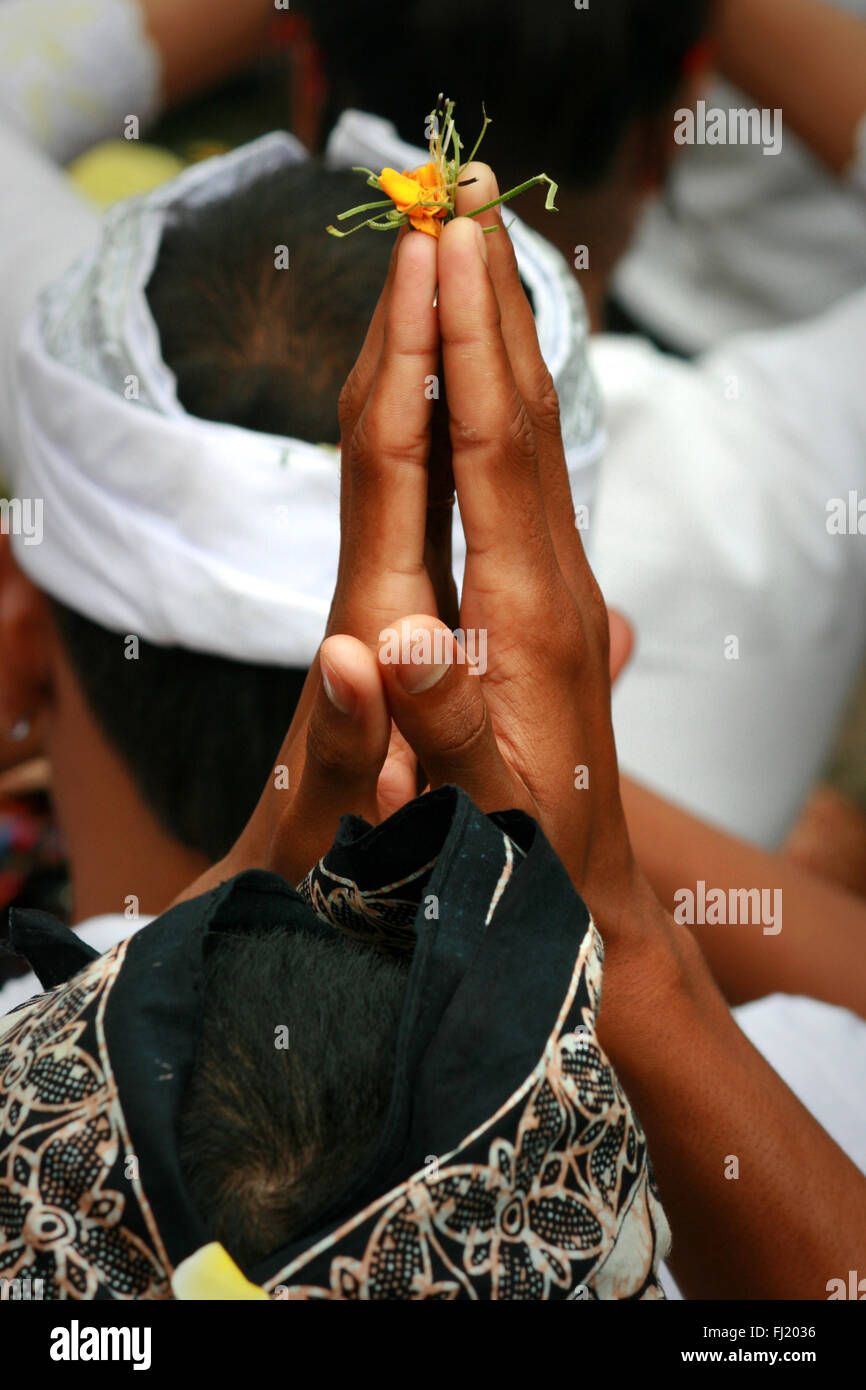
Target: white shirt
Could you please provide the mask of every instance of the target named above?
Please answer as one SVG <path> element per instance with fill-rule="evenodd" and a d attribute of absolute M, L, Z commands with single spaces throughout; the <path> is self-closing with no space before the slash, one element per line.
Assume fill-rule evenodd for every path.
<path fill-rule="evenodd" d="M 613 285 L 618 298 L 642 324 L 684 351 L 701 352 L 734 332 L 795 322 L 825 310 L 866 284 L 866 150 L 854 162 L 846 180 L 828 170 L 783 122 L 783 142 L 780 154 L 766 157 L 759 145 L 691 145 L 678 158 L 671 172 L 667 197 L 649 205 L 633 247 L 618 267 Z M 754 98 L 720 81 L 705 95 L 708 108 L 754 108 Z M 838 6 L 866 18 L 866 0 L 834 0 Z"/>
<path fill-rule="evenodd" d="M 97 239 L 100 214 L 59 170 L 58 162 L 69 160 L 102 139 L 123 138 L 126 115 L 137 114 L 142 131 L 161 106 L 162 74 L 158 52 L 146 32 L 136 0 L 92 0 L 86 5 L 69 5 L 66 0 L 1 0 L 0 15 L 0 168 L 3 177 L 0 209 L 0 467 L 11 468 L 18 445 L 14 429 L 14 363 L 21 326 L 41 290 L 56 279 Z"/>
<path fill-rule="evenodd" d="M 163 102 L 161 59 L 149 35 L 140 5 L 134 0 L 2 0 L 0 7 L 0 117 L 43 150 L 58 164 L 66 163 L 103 139 L 129 138 L 134 126 L 127 126 L 128 117 L 135 116 L 142 130 L 157 114 Z"/>
<path fill-rule="evenodd" d="M 636 628 L 636 651 L 614 690 L 614 726 L 622 768 L 657 791 L 734 834 L 774 847 L 788 831 L 825 759 L 866 650 L 866 534 L 829 534 L 828 502 L 866 496 L 866 408 L 862 356 L 866 335 L 866 290 L 826 315 L 790 329 L 741 336 L 693 365 L 660 353 L 640 339 L 602 336 L 593 340 L 591 356 L 605 403 L 609 443 L 587 547 L 607 603 L 623 612 Z"/>

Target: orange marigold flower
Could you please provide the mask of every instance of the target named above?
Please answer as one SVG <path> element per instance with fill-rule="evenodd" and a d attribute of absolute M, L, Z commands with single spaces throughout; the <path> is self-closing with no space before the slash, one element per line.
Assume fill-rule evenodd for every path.
<path fill-rule="evenodd" d="M 430 115 L 431 132 L 428 161 L 417 168 L 400 172 L 388 166 L 379 173 L 362 165 L 355 170 L 365 175 L 367 186 L 386 193 L 385 199 L 367 202 L 338 214 L 337 221 L 342 222 L 366 214 L 373 214 L 345 230 L 331 224 L 327 228 L 328 233 L 341 238 L 365 228 L 386 232 L 408 224 L 438 239 L 446 222 L 457 215 L 455 201 L 463 170 L 475 157 L 490 121 L 482 104 L 483 122 L 479 136 L 467 158 L 453 120 L 454 102 L 440 94 L 436 108 Z M 465 215 L 475 216 L 501 204 L 539 184 L 548 186 L 545 208 L 555 210 L 556 183 L 546 174 L 542 173 L 507 191 L 488 203 L 474 209 Z"/>
<path fill-rule="evenodd" d="M 447 214 L 447 192 L 441 185 L 439 171 L 432 161 L 414 170 L 401 173 L 392 168 L 384 168 L 378 180 L 380 187 L 394 203 L 398 212 L 408 215 L 410 224 L 416 229 L 438 237 L 441 231 L 442 220 Z M 421 206 L 432 202 L 444 204 L 441 209 Z"/>

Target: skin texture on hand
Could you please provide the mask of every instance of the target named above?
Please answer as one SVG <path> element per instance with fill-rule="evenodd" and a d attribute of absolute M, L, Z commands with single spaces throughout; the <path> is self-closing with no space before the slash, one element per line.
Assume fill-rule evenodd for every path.
<path fill-rule="evenodd" d="M 455 480 L 468 552 L 459 614 L 461 630 L 485 633 L 489 665 L 480 678 L 454 659 L 441 673 L 441 682 L 424 693 L 423 708 L 405 690 L 394 666 L 385 664 L 382 672 L 394 718 L 434 785 L 457 779 L 484 810 L 518 805 L 537 817 L 579 888 L 603 917 L 608 897 L 629 890 L 636 872 L 621 807 L 610 713 L 610 639 L 606 607 L 585 558 L 575 521 L 554 387 L 539 350 L 533 315 L 521 284 L 513 249 L 497 208 L 475 220 L 459 218 L 445 226 L 439 245 L 439 318 Z M 498 196 L 496 181 L 488 167 L 476 163 L 467 168 L 456 210 L 463 213 Z M 578 767 L 587 767 L 593 795 L 575 786 Z M 424 627 L 423 611 L 409 618 L 410 629 Z M 613 935 L 620 906 L 612 902 L 609 914 Z M 586 699 L 575 702 L 576 689 L 586 690 Z"/>

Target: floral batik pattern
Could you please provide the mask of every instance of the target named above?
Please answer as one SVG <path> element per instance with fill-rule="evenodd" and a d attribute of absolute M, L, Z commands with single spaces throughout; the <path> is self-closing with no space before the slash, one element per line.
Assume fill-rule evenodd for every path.
<path fill-rule="evenodd" d="M 641 1128 L 596 1035 L 603 959 L 602 942 L 580 903 L 565 900 L 562 912 L 578 912 L 579 932 L 568 917 L 567 953 L 560 953 L 550 1033 L 500 1088 L 490 1092 L 490 1105 L 465 1111 L 480 1120 L 449 1152 L 421 1159 L 411 1146 L 400 1170 L 390 1156 L 378 1192 L 396 1170 L 410 1175 L 350 1216 L 337 1217 L 301 1250 L 292 1243 L 273 1252 L 258 1283 L 276 1300 L 589 1300 L 662 1298 L 657 1270 L 671 1243 Z M 123 1008 L 106 1012 L 113 987 L 137 980 L 140 1001 L 163 988 L 152 967 L 164 959 L 166 924 L 158 922 L 85 966 L 67 981 L 0 1020 L 0 1279 L 41 1279 L 48 1299 L 161 1299 L 171 1297 L 172 1259 L 183 1260 L 202 1245 L 203 1231 L 180 1186 L 170 1186 L 175 1134 L 165 1126 L 149 1170 L 140 1173 L 121 1100 L 140 1125 L 149 1123 L 148 1090 L 137 1090 L 139 1071 L 128 1072 L 121 1097 L 107 1042 L 130 1025 Z M 366 863 L 370 879 L 360 883 L 321 862 L 306 879 L 301 894 L 324 922 L 395 955 L 409 948 L 437 859 L 419 853 L 421 869 L 393 857 Z M 472 927 L 488 941 L 506 929 L 508 892 L 524 854 L 506 833 L 496 845 L 479 818 L 469 832 L 486 835 L 481 858 L 472 858 Z M 177 918 L 168 931 L 193 982 L 206 935 L 220 919 L 203 918 L 209 899 L 174 909 L 190 915 L 189 946 Z M 175 1081 L 180 1089 L 198 1037 L 194 984 L 178 995 L 177 1016 L 190 1022 Z M 226 921 L 238 925 L 232 892 L 222 888 Z M 286 921 L 310 916 L 290 893 Z M 276 880 L 257 886 L 268 901 L 287 886 Z M 243 910 L 255 916 L 256 899 Z M 464 1064 L 459 1046 L 453 1064 Z"/>
<path fill-rule="evenodd" d="M 92 1299 L 99 1291 L 117 1299 L 169 1297 L 168 1277 L 149 1245 L 139 1210 L 124 1171 L 126 1155 L 122 1139 L 122 1121 L 114 1078 L 101 1059 L 95 1024 L 123 957 L 124 945 L 93 962 L 70 982 L 42 995 L 0 1020 L 0 1279 L 42 1279 L 46 1299 Z"/>
<path fill-rule="evenodd" d="M 413 953 L 415 942 L 414 925 L 420 897 L 437 862 L 435 858 L 417 870 L 396 882 L 365 889 L 352 879 L 338 875 L 320 860 L 298 887 L 298 892 L 319 918 L 346 935 L 391 956 L 404 957 Z"/>
<path fill-rule="evenodd" d="M 593 926 L 589 928 L 576 965 L 570 994 L 536 1071 L 493 1119 L 449 1156 L 432 1162 L 404 1185 L 376 1202 L 279 1273 L 266 1285 L 276 1299 L 429 1300 L 663 1299 L 656 1271 L 670 1244 L 669 1229 L 660 1202 L 642 1130 L 595 1035 L 604 948 Z M 331 1247 L 356 1243 L 365 1236 L 361 1258 L 337 1255 L 330 1260 L 326 1283 L 315 1284 L 302 1277 L 312 1259 L 319 1270 Z M 566 1032 L 562 1026 L 567 1016 L 584 1020 Z"/>

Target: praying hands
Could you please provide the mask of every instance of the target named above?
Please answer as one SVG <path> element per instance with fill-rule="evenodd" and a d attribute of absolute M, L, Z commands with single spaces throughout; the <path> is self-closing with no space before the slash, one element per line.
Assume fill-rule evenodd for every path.
<path fill-rule="evenodd" d="M 269 867 L 296 883 L 330 844 L 341 814 L 357 813 L 375 822 L 416 794 L 420 762 L 423 786 L 457 781 L 485 811 L 517 806 L 538 818 L 578 887 L 597 906 L 609 900 L 611 933 L 622 913 L 612 897 L 637 877 L 620 802 L 610 711 L 608 618 L 574 524 L 555 393 L 540 353 L 532 315 L 498 209 L 480 219 L 492 232 L 463 217 L 446 227 L 441 242 L 409 233 L 401 236 L 365 343 L 342 396 L 341 560 L 327 636 L 276 764 L 278 769 L 237 846 L 189 892 L 250 866 Z M 477 653 L 482 635 L 486 669 L 472 668 L 450 631 L 448 593 L 441 580 L 449 558 L 442 518 L 454 478 L 468 549 L 458 623 Z M 486 166 L 475 165 L 460 211 L 496 197 L 495 181 Z M 430 400 L 424 381 L 443 372 L 444 401 Z M 393 634 L 408 631 L 416 639 L 395 663 Z M 448 439 L 438 410 L 448 409 Z"/>

